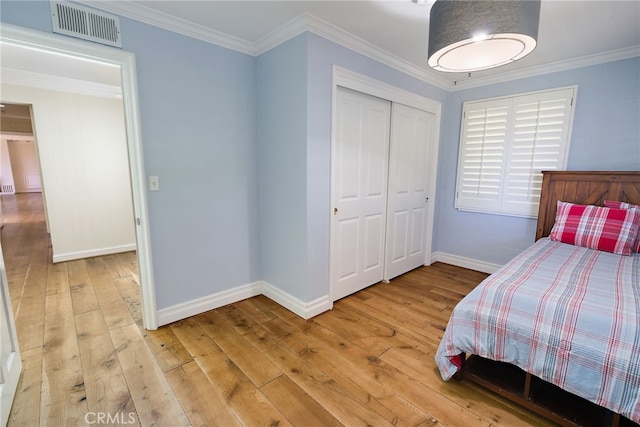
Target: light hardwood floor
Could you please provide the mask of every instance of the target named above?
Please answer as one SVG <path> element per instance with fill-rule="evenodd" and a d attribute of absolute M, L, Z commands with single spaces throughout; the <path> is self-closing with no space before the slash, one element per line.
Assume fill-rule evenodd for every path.
<path fill-rule="evenodd" d="M 375 285 L 337 302 L 333 310 L 306 321 L 262 296 L 235 303 L 152 331 L 142 329 L 135 252 L 52 264 L 50 242 L 44 224 L 40 194 L 1 197 L 5 224 L 1 232 L 10 290 L 24 367 L 8 426 L 144 425 L 167 426 L 360 426 L 415 425 L 505 426 L 550 425 L 546 421 L 473 385 L 441 381 L 434 362 L 434 353 L 454 304 L 487 275 L 439 263 L 418 269 L 388 283 Z"/>

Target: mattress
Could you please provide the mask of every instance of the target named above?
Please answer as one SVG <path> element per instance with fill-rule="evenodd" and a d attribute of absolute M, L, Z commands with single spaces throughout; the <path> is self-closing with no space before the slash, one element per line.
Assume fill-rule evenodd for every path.
<path fill-rule="evenodd" d="M 640 423 L 640 253 L 624 256 L 566 244 L 542 238 L 481 283 L 455 307 L 435 357 L 443 379 L 448 380 L 459 368 L 456 357 L 463 352 L 513 364 L 530 373 L 561 388 Z"/>

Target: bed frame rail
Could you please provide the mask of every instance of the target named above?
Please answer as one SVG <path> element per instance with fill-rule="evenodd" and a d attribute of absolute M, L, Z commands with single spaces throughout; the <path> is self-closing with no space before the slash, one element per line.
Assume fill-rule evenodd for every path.
<path fill-rule="evenodd" d="M 629 427 L 638 425 L 620 415 L 577 396 L 570 394 L 556 386 L 540 379 L 528 373 L 513 365 L 482 358 L 476 355 L 469 355 L 465 361 L 460 376 L 455 378 L 475 383 L 550 420 L 556 424 L 565 427 Z"/>

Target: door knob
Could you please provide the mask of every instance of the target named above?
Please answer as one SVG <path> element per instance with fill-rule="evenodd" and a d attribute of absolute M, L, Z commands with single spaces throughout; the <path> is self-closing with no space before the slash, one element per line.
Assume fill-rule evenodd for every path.
<path fill-rule="evenodd" d="M 338 211 L 338 208 L 334 208 L 333 213 L 335 215 L 337 215 Z"/>

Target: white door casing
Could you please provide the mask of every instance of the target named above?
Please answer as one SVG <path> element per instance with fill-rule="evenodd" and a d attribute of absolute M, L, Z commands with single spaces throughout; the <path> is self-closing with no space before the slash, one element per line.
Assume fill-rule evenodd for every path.
<path fill-rule="evenodd" d="M 150 231 L 148 221 L 148 210 L 146 196 L 146 179 L 144 169 L 137 84 L 135 55 L 129 52 L 71 38 L 32 30 L 10 24 L 3 23 L 0 27 L 0 43 L 6 43 L 26 48 L 58 53 L 108 64 L 119 66 L 121 71 L 121 86 L 125 117 L 125 123 L 134 214 L 136 223 L 136 239 L 142 308 L 143 326 L 147 329 L 153 330 L 158 328 L 151 250 Z"/>
<path fill-rule="evenodd" d="M 9 292 L 5 266 L 2 251 L 1 241 L 0 244 L 0 292 L 1 296 L 0 309 L 0 426 L 6 426 L 8 418 L 18 384 L 22 367 L 22 362 L 20 356 L 11 301 Z"/>
<path fill-rule="evenodd" d="M 388 280 L 425 264 L 427 231 L 429 215 L 427 207 L 429 200 L 428 185 L 429 144 L 434 132 L 434 114 L 398 103 L 393 103 L 392 108 L 389 168 L 388 198 L 386 236 L 385 265 L 384 279 Z"/>
<path fill-rule="evenodd" d="M 331 247 L 330 272 L 332 287 L 332 300 L 336 300 L 382 280 L 384 268 L 384 237 L 386 222 L 386 197 L 388 170 L 388 149 L 391 102 L 343 88 L 339 88 L 337 92 L 335 121 L 336 139 L 332 156 L 334 190 L 331 235 Z"/>

